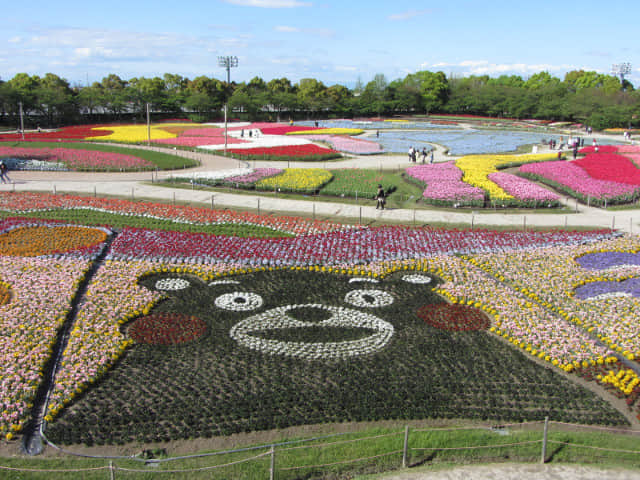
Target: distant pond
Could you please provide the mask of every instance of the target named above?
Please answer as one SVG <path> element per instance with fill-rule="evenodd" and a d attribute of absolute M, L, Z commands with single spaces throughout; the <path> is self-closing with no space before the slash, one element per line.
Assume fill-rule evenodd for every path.
<path fill-rule="evenodd" d="M 327 120 L 318 122 L 318 127 L 331 128 L 359 128 L 369 131 L 379 131 L 379 137 L 371 136 L 366 137 L 381 144 L 385 153 L 406 153 L 411 145 L 420 150 L 424 147 L 430 150 L 430 143 L 438 144 L 448 148 L 450 154 L 456 156 L 472 154 L 503 153 L 514 152 L 522 145 L 539 144 L 544 140 L 556 139 L 558 146 L 562 141 L 566 142 L 568 137 L 564 135 L 516 130 L 504 130 L 469 128 L 463 128 L 457 125 L 445 125 L 426 122 L 362 122 L 346 120 Z M 314 120 L 304 122 L 296 122 L 296 125 L 315 126 Z M 617 142 L 603 141 L 598 140 L 600 144 L 617 144 Z M 585 145 L 591 145 L 591 137 L 585 137 Z"/>

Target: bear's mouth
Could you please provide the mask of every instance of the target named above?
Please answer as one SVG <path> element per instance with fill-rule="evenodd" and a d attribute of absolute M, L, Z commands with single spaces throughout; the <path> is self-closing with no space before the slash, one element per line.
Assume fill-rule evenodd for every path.
<path fill-rule="evenodd" d="M 230 331 L 230 336 L 242 346 L 265 353 L 303 358 L 308 360 L 346 358 L 373 353 L 383 348 L 390 340 L 394 332 L 392 325 L 376 316 L 353 309 L 312 304 L 278 307 L 247 318 L 236 324 Z"/>

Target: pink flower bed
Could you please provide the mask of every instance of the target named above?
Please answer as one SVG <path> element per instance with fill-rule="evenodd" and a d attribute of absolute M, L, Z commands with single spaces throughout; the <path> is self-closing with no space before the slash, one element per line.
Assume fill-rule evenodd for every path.
<path fill-rule="evenodd" d="M 571 162 L 563 161 L 549 161 L 551 162 L 533 163 L 522 165 L 518 171 L 552 181 L 553 183 L 566 188 L 581 195 L 605 199 L 611 199 L 626 195 L 631 196 L 637 192 L 637 187 L 633 185 L 610 181 L 595 179 L 589 176 L 587 172 L 579 166 Z"/>
<path fill-rule="evenodd" d="M 83 169 L 104 170 L 121 169 L 144 168 L 149 168 L 154 166 L 151 162 L 135 156 L 117 153 L 66 148 L 32 148 L 10 147 L 0 147 L 0 158 L 8 157 L 26 159 L 34 159 L 64 163 L 70 169 Z"/>
<path fill-rule="evenodd" d="M 230 177 L 223 180 L 227 183 L 249 184 L 254 183 L 262 179 L 283 173 L 284 170 L 276 168 L 256 168 L 252 173 L 245 175 Z"/>
<path fill-rule="evenodd" d="M 381 145 L 372 141 L 341 135 L 305 135 L 302 137 L 312 141 L 323 141 L 328 143 L 335 149 L 344 152 L 363 155 L 381 153 L 382 149 Z"/>
<path fill-rule="evenodd" d="M 406 172 L 409 176 L 418 180 L 426 184 L 426 188 L 423 192 L 423 197 L 428 200 L 434 200 L 453 203 L 482 203 L 484 200 L 484 190 L 470 185 L 462 181 L 462 172 L 452 161 L 443 163 L 424 165 L 419 165 L 407 168 Z"/>
<path fill-rule="evenodd" d="M 504 190 L 510 195 L 520 200 L 527 201 L 557 201 L 560 197 L 556 194 L 526 179 L 510 174 L 503 172 L 495 172 L 488 175 L 488 178 Z"/>
<path fill-rule="evenodd" d="M 640 169 L 629 159 L 624 156 L 614 153 L 593 153 L 572 162 L 585 170 L 587 174 L 596 179 L 614 182 L 636 185 L 640 185 Z"/>

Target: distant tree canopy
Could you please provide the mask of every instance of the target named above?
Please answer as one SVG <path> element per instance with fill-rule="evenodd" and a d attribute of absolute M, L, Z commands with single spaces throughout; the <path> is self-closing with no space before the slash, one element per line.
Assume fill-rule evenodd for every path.
<path fill-rule="evenodd" d="M 68 81 L 50 72 L 43 77 L 21 73 L 6 81 L 0 80 L 0 107 L 4 125 L 17 125 L 21 105 L 27 123 L 50 127 L 68 124 L 126 120 L 145 121 L 147 104 L 155 119 L 187 117 L 199 122 L 221 118 L 224 104 L 228 104 L 230 118 L 273 120 L 288 119 L 447 113 L 512 118 L 530 118 L 582 122 L 597 128 L 640 126 L 640 93 L 627 81 L 621 82 L 617 77 L 584 70 L 569 71 L 562 80 L 544 71 L 524 79 L 518 75 L 447 77 L 444 73 L 424 70 L 390 81 L 379 72 L 366 84 L 359 78 L 353 90 L 341 85 L 327 86 L 315 78 L 304 78 L 295 84 L 285 77 L 266 81 L 256 76 L 248 82 L 231 83 L 203 76 L 190 79 L 166 72 L 162 77 L 121 79 L 118 75 L 111 74 L 89 86 L 70 86 Z"/>

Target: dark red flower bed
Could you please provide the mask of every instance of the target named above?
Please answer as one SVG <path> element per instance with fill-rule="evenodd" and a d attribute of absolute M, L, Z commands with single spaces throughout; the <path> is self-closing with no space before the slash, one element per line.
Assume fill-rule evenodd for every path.
<path fill-rule="evenodd" d="M 270 147 L 262 147 L 243 149 L 239 148 L 235 149 L 228 149 L 227 151 L 239 156 L 267 156 L 276 157 L 280 156 L 285 157 L 305 157 L 321 155 L 335 154 L 339 154 L 338 151 L 312 144 L 306 144 L 302 145 L 294 145 Z"/>
<path fill-rule="evenodd" d="M 128 331 L 130 337 L 137 343 L 155 345 L 176 345 L 186 343 L 197 339 L 201 337 L 206 333 L 207 327 L 206 323 L 202 320 L 194 316 L 174 313 L 161 312 L 142 317 L 133 322 Z"/>
<path fill-rule="evenodd" d="M 640 185 L 640 171 L 630 159 L 619 154 L 613 153 L 593 153 L 575 161 L 574 163 L 582 168 L 592 177 L 596 179 L 635 185 Z"/>
<path fill-rule="evenodd" d="M 84 140 L 86 137 L 111 135 L 111 132 L 106 130 L 94 130 L 98 125 L 85 125 L 81 126 L 77 126 L 65 127 L 55 131 L 31 132 L 24 133 L 24 141 L 57 141 Z M 0 141 L 23 141 L 22 134 L 16 133 L 0 135 Z"/>
<path fill-rule="evenodd" d="M 439 329 L 451 331 L 476 331 L 489 329 L 490 324 L 489 319 L 481 310 L 464 305 L 454 304 L 433 304 L 423 306 L 418 310 L 417 315 L 427 323 L 432 326 Z"/>

